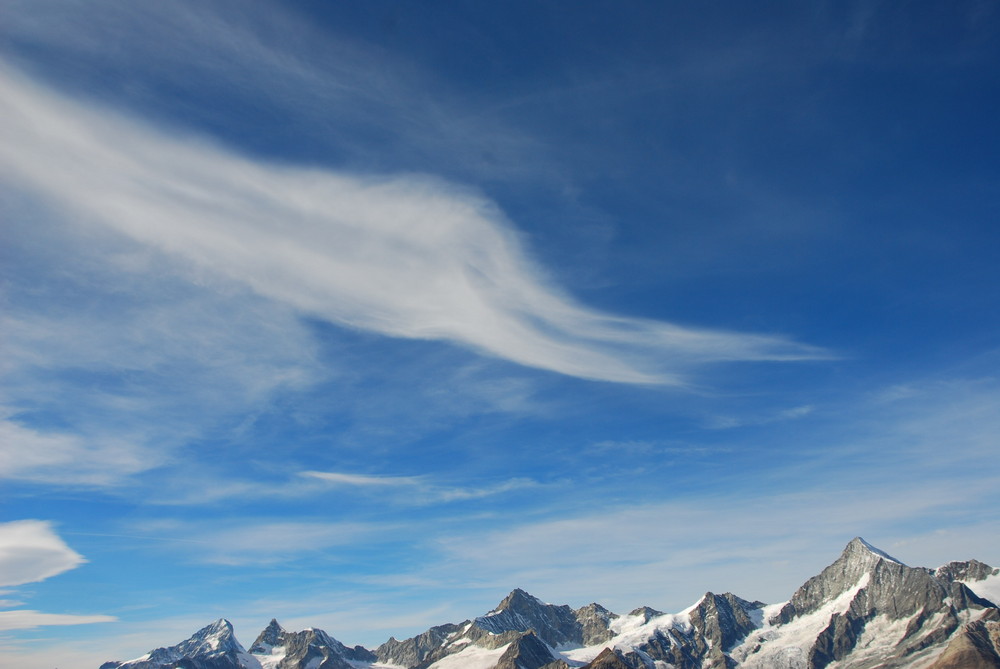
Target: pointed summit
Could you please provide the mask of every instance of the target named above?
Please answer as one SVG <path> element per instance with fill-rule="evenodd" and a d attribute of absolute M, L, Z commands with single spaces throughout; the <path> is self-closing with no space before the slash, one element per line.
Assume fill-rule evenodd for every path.
<path fill-rule="evenodd" d="M 775 618 L 787 623 L 794 617 L 813 612 L 852 590 L 856 592 L 867 585 L 876 571 L 893 571 L 897 577 L 905 570 L 910 571 L 909 567 L 860 537 L 856 537 L 848 543 L 837 560 L 827 567 L 818 575 L 811 578 L 793 594 L 792 598 L 782 609 Z"/>
<path fill-rule="evenodd" d="M 492 613 L 498 613 L 507 610 L 520 610 L 533 609 L 539 606 L 545 605 L 542 601 L 518 587 L 510 592 Z"/>
<path fill-rule="evenodd" d="M 115 662 L 102 665 L 108 669 L 172 669 L 177 666 L 197 668 L 208 667 L 215 669 L 255 669 L 260 666 L 256 660 L 248 655 L 235 636 L 232 624 L 223 617 L 199 630 L 186 640 L 174 646 L 155 649 L 141 658 L 126 662 Z"/>
<path fill-rule="evenodd" d="M 498 635 L 507 632 L 526 632 L 532 629 L 541 640 L 553 647 L 583 642 L 583 626 L 569 606 L 547 604 L 519 588 L 514 590 L 491 612 L 474 620 L 473 625 L 480 630 L 489 634 Z"/>
<path fill-rule="evenodd" d="M 866 541 L 860 537 L 856 537 L 848 543 L 841 556 L 848 555 L 860 557 L 863 559 L 872 559 L 868 556 L 872 556 L 879 558 L 898 564 L 904 564 L 904 563 Z"/>
<path fill-rule="evenodd" d="M 258 636 L 252 645 L 249 652 L 253 654 L 264 654 L 269 653 L 272 648 L 278 646 L 283 645 L 283 638 L 286 633 L 276 619 L 273 618 L 268 625 Z"/>

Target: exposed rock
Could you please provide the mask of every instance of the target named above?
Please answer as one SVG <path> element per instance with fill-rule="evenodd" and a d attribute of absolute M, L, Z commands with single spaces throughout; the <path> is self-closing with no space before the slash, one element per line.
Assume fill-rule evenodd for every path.
<path fill-rule="evenodd" d="M 994 608 L 980 619 L 969 624 L 949 642 L 947 647 L 930 669 L 1000 669 L 1000 613 Z"/>
<path fill-rule="evenodd" d="M 474 619 L 473 626 L 492 634 L 499 634 L 509 631 L 525 632 L 532 629 L 542 641 L 553 647 L 584 645 L 584 637 L 583 626 L 569 606 L 545 604 L 535 597 L 520 589 L 514 589 L 500 604 L 495 610 L 488 614 Z"/>
<path fill-rule="evenodd" d="M 635 665 L 627 663 L 623 655 L 620 651 L 610 648 L 606 648 L 592 661 L 584 666 L 583 669 L 636 669 Z"/>
<path fill-rule="evenodd" d="M 614 633 L 609 628 L 611 621 L 620 617 L 599 604 L 591 603 L 574 611 L 574 616 L 581 626 L 582 643 L 585 647 L 605 642 L 613 637 Z"/>
<path fill-rule="evenodd" d="M 268 626 L 260 633 L 255 641 L 252 645 L 249 652 L 253 654 L 269 653 L 272 648 L 278 646 L 282 645 L 282 635 L 286 633 L 276 619 L 272 618 Z"/>
<path fill-rule="evenodd" d="M 380 662 L 406 667 L 414 667 L 420 664 L 432 653 L 442 646 L 446 641 L 460 633 L 471 622 L 467 621 L 460 624 L 447 624 L 434 627 L 415 637 L 399 641 L 392 637 L 375 650 L 375 654 Z"/>
<path fill-rule="evenodd" d="M 956 561 L 950 562 L 934 570 L 934 575 L 939 579 L 951 582 L 954 581 L 973 582 L 982 580 L 990 576 L 994 576 L 1000 574 L 1000 568 L 994 568 L 989 565 L 976 560 L 969 560 L 967 561 Z"/>
<path fill-rule="evenodd" d="M 664 613 L 646 606 L 642 606 L 633 610 L 628 614 L 631 616 L 641 616 L 644 622 L 648 623 L 653 618 L 664 615 Z"/>
<path fill-rule="evenodd" d="M 556 662 L 556 658 L 547 645 L 540 640 L 533 632 L 528 632 L 521 635 L 511 643 L 498 662 L 495 669 L 537 669 Z"/>

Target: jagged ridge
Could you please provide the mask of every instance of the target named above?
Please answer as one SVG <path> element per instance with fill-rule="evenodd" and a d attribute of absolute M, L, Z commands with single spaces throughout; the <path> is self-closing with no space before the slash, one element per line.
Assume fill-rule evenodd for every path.
<path fill-rule="evenodd" d="M 696 604 L 677 614 L 666 614 L 643 606 L 622 617 L 595 603 L 574 610 L 568 606 L 548 604 L 516 588 L 491 612 L 459 624 L 439 625 L 402 642 L 392 637 L 373 652 L 359 646 L 350 649 L 318 628 L 289 633 L 274 619 L 258 636 L 248 654 L 239 643 L 228 620 L 218 620 L 178 645 L 155 650 L 131 662 L 107 662 L 101 669 L 347 669 L 391 667 L 410 669 L 452 669 L 470 666 L 494 669 L 650 669 L 668 665 L 676 669 L 822 669 L 836 662 L 837 669 L 866 669 L 920 666 L 929 669 L 1000 669 L 1000 611 L 991 600 L 975 592 L 1000 592 L 1000 570 L 978 561 L 952 562 L 935 569 L 910 566 L 856 537 L 832 564 L 797 589 L 788 602 L 770 607 L 729 594 L 706 593 Z"/>

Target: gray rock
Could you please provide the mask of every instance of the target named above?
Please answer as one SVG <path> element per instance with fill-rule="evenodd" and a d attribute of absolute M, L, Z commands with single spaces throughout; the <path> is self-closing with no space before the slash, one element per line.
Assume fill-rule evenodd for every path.
<path fill-rule="evenodd" d="M 430 628 L 425 632 L 417 636 L 398 642 L 393 636 L 375 650 L 375 654 L 380 662 L 393 664 L 405 667 L 415 667 L 420 664 L 443 645 L 445 641 L 457 634 L 468 625 L 469 621 L 459 624 L 447 624 Z"/>
<path fill-rule="evenodd" d="M 934 576 L 939 579 L 951 582 L 955 581 L 974 582 L 982 580 L 990 576 L 1000 574 L 1000 568 L 994 568 L 977 560 L 969 560 L 967 561 L 956 561 L 950 562 L 934 570 Z"/>
<path fill-rule="evenodd" d="M 612 638 L 614 634 L 609 627 L 612 620 L 620 617 L 599 604 L 592 603 L 573 611 L 574 615 L 581 627 L 582 645 L 589 646 L 602 643 Z"/>
<path fill-rule="evenodd" d="M 1000 614 L 994 609 L 982 618 L 969 624 L 950 641 L 946 649 L 929 669 L 1000 669 Z"/>
<path fill-rule="evenodd" d="M 491 613 L 474 619 L 473 626 L 491 634 L 501 634 L 508 631 L 525 632 L 532 629 L 542 641 L 553 647 L 585 645 L 583 625 L 569 606 L 561 606 L 546 604 L 537 598 L 520 589 L 515 589 Z"/>
<path fill-rule="evenodd" d="M 495 669 L 540 669 L 557 661 L 550 648 L 533 633 L 529 631 L 521 635 L 511 643 L 498 662 Z"/>

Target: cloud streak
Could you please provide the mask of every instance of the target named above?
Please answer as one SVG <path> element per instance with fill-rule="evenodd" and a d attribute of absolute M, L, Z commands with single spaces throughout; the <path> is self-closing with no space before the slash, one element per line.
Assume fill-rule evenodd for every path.
<path fill-rule="evenodd" d="M 117 617 L 97 614 L 91 615 L 54 614 L 30 610 L 11 610 L 9 611 L 0 611 L 0 630 L 24 630 L 33 629 L 44 626 L 60 626 L 90 624 L 104 622 L 116 622 Z"/>
<path fill-rule="evenodd" d="M 0 78 L 5 122 L 0 139 L 0 175 L 75 216 L 107 227 L 180 260 L 191 271 L 211 271 L 247 286 L 258 294 L 333 323 L 395 337 L 449 341 L 514 363 L 581 378 L 626 383 L 683 385 L 690 365 L 724 361 L 786 361 L 827 357 L 824 351 L 777 336 L 702 330 L 649 320 L 617 317 L 586 308 L 550 283 L 495 205 L 477 194 L 437 180 L 411 175 L 380 179 L 258 163 L 193 138 L 182 138 L 38 88 L 10 70 L 1 69 Z"/>

